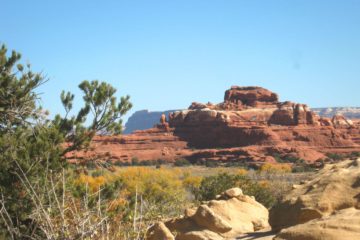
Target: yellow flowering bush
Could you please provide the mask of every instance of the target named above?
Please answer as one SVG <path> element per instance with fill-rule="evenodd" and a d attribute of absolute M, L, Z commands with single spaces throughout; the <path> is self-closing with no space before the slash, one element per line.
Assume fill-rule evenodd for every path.
<path fill-rule="evenodd" d="M 292 168 L 290 164 L 286 163 L 266 163 L 262 165 L 260 169 L 260 172 L 269 173 L 290 173 L 292 172 Z"/>

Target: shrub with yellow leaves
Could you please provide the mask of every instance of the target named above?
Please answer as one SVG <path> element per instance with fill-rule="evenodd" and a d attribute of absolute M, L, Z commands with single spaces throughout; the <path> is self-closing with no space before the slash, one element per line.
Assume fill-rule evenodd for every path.
<path fill-rule="evenodd" d="M 203 177 L 199 176 L 184 175 L 183 184 L 184 187 L 191 192 L 195 192 L 199 189 L 201 185 L 201 181 L 203 180 Z"/>
<path fill-rule="evenodd" d="M 248 174 L 248 170 L 247 170 L 243 168 L 240 169 L 235 173 L 239 175 L 244 175 L 244 176 Z"/>
<path fill-rule="evenodd" d="M 99 176 L 95 177 L 83 174 L 80 174 L 79 178 L 74 181 L 74 184 L 77 185 L 87 185 L 90 191 L 93 193 L 98 192 L 101 187 L 101 186 L 105 184 L 106 181 L 104 176 Z"/>
<path fill-rule="evenodd" d="M 285 163 L 265 163 L 261 166 L 260 171 L 260 172 L 265 173 L 291 173 L 292 169 L 291 164 Z"/>

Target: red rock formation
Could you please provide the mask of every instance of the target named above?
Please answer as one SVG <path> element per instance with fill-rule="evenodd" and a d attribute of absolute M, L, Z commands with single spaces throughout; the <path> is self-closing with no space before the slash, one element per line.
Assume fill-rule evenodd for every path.
<path fill-rule="evenodd" d="M 278 104 L 278 95 L 266 89 L 259 87 L 245 87 L 233 86 L 225 92 L 224 103 L 227 104 L 234 104 L 240 107 L 244 106 L 257 107 L 266 107 Z"/>
<path fill-rule="evenodd" d="M 163 124 L 159 124 L 155 127 L 147 130 L 135 131 L 133 134 L 120 136 L 96 136 L 91 143 L 91 147 L 88 151 L 72 152 L 67 155 L 67 158 L 74 162 L 90 159 L 93 160 L 108 160 L 114 162 L 118 161 L 131 163 L 132 159 L 135 159 L 139 161 L 154 160 L 163 160 L 171 162 L 178 158 L 183 158 L 191 155 L 192 151 L 187 147 L 187 143 L 185 141 L 181 141 L 178 136 L 174 136 L 172 129 L 165 129 Z"/>
<path fill-rule="evenodd" d="M 265 155 L 270 154 L 267 148 L 282 148 L 285 153 L 291 148 L 295 156 L 300 156 L 308 160 L 315 160 L 324 156 L 324 152 L 334 149 L 355 149 L 359 147 L 347 134 L 337 129 L 341 126 L 346 128 L 351 126 L 350 122 L 344 118 L 338 117 L 329 122 L 321 118 L 313 112 L 304 104 L 298 104 L 290 102 L 278 102 L 278 95 L 260 87 L 233 87 L 225 93 L 224 102 L 216 105 L 194 103 L 188 110 L 173 112 L 169 117 L 170 126 L 174 128 L 174 133 L 188 143 L 191 147 L 207 149 L 212 148 L 227 148 L 250 147 Z M 217 158 L 221 158 L 219 151 L 211 151 L 210 154 L 215 154 Z M 242 153 L 247 157 L 250 155 Z"/>
<path fill-rule="evenodd" d="M 225 92 L 224 102 L 216 105 L 209 103 L 205 104 L 193 103 L 188 110 L 177 111 L 169 114 L 168 122 L 165 116 L 161 116 L 160 123 L 150 130 L 138 131 L 133 134 L 121 137 L 95 137 L 93 144 L 93 150 L 88 153 L 72 153 L 72 158 L 83 157 L 87 154 L 100 155 L 104 153 L 111 156 L 112 160 L 129 161 L 134 157 L 140 160 L 154 160 L 161 159 L 172 161 L 178 158 L 188 158 L 193 161 L 204 160 L 237 161 L 275 161 L 274 155 L 297 157 L 311 161 L 325 158 L 324 154 L 329 152 L 346 153 L 360 150 L 360 126 L 340 116 L 336 116 L 332 120 L 320 118 L 305 105 L 288 102 L 278 102 L 278 95 L 268 90 L 258 87 L 233 87 Z"/>
<path fill-rule="evenodd" d="M 347 119 L 342 115 L 335 115 L 331 120 L 333 126 L 337 128 L 348 128 L 353 126 L 354 125 L 352 121 L 353 120 Z"/>

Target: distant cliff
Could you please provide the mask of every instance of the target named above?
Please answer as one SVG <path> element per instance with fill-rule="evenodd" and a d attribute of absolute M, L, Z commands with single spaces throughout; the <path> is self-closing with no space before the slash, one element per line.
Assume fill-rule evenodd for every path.
<path fill-rule="evenodd" d="M 312 110 L 322 117 L 331 117 L 337 114 L 339 114 L 351 119 L 360 119 L 360 107 L 335 107 L 331 108 L 313 108 Z"/>
<path fill-rule="evenodd" d="M 128 120 L 125 126 L 124 134 L 129 134 L 136 130 L 144 130 L 150 128 L 152 128 L 155 124 L 159 123 L 160 116 L 164 113 L 167 117 L 170 112 L 177 111 L 175 110 L 159 111 L 153 112 L 146 110 L 142 110 L 134 113 Z M 312 108 L 312 110 L 318 114 L 323 117 L 331 117 L 337 114 L 341 114 L 347 118 L 353 119 L 355 118 L 360 119 L 360 107 L 332 107 L 334 108 L 328 107 L 330 108 Z"/>
<path fill-rule="evenodd" d="M 151 128 L 156 124 L 159 123 L 161 115 L 164 114 L 167 116 L 170 112 L 177 111 L 175 110 L 159 111 L 153 112 L 146 110 L 139 110 L 141 111 L 137 111 L 130 117 L 125 125 L 125 129 L 123 133 L 125 134 L 129 134 L 136 130 L 143 130 Z"/>

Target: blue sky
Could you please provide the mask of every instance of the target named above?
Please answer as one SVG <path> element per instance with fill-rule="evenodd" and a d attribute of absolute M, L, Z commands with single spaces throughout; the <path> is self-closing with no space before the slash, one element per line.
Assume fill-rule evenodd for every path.
<path fill-rule="evenodd" d="M 279 93 L 282 100 L 289 100 L 308 104 L 313 107 L 334 106 L 360 106 L 360 0 L 354 0 L 164 0 L 122 1 L 60 0 L 56 1 L 42 0 L 1 0 L 0 42 L 22 53 L 23 61 L 31 62 L 33 69 L 44 73 L 51 80 L 40 89 L 44 106 L 54 114 L 62 111 L 59 96 L 62 89 L 74 91 L 78 107 L 82 101 L 76 86 L 83 80 L 97 79 L 109 82 L 117 88 L 119 96 L 130 93 L 135 110 L 145 109 L 158 110 L 185 108 L 193 101 L 206 102 L 221 102 L 226 89 L 233 85 L 259 85 Z"/>

